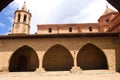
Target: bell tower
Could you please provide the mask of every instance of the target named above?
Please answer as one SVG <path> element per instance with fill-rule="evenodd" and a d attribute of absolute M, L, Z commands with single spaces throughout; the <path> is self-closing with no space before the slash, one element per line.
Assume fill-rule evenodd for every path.
<path fill-rule="evenodd" d="M 19 10 L 17 9 L 14 14 L 14 22 L 12 27 L 11 34 L 29 34 L 30 30 L 30 24 L 31 14 L 28 9 L 28 12 L 27 10 L 25 1 L 21 9 Z"/>

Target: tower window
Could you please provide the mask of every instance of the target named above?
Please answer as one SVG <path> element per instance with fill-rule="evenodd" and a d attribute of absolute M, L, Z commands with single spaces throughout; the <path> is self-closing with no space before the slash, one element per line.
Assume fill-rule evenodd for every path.
<path fill-rule="evenodd" d="M 89 31 L 92 31 L 92 27 L 89 27 Z"/>
<path fill-rule="evenodd" d="M 24 15 L 23 23 L 24 22 L 26 22 L 26 17 L 28 16 Z"/>
<path fill-rule="evenodd" d="M 19 13 L 18 18 L 18 22 L 20 22 L 20 19 L 21 15 Z"/>
<path fill-rule="evenodd" d="M 48 32 L 51 33 L 52 32 L 52 28 L 48 28 Z"/>
<path fill-rule="evenodd" d="M 69 30 L 69 32 L 72 32 L 72 27 L 70 27 Z"/>

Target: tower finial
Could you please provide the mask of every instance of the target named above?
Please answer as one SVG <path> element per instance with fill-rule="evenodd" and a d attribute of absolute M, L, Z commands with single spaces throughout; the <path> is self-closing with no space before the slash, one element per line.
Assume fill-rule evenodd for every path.
<path fill-rule="evenodd" d="M 22 10 L 27 11 L 26 4 L 25 0 L 24 3 L 22 7 Z"/>
<path fill-rule="evenodd" d="M 24 0 L 24 4 L 26 4 L 26 0 Z"/>
<path fill-rule="evenodd" d="M 106 10 L 108 8 L 108 4 L 106 2 Z"/>
<path fill-rule="evenodd" d="M 24 4 L 26 4 L 26 1 L 24 1 Z"/>

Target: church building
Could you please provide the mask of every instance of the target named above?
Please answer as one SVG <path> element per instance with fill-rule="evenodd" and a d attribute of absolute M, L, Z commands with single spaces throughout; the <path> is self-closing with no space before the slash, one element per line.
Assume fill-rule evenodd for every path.
<path fill-rule="evenodd" d="M 94 23 L 66 24 L 52 24 L 42 25 L 38 23 L 37 26 L 37 32 L 34 34 L 30 34 L 30 22 L 32 15 L 26 7 L 26 6 L 25 2 L 21 9 L 17 9 L 14 14 L 14 20 L 11 32 L 7 35 L 0 35 L 0 72 L 5 72 L 9 73 L 16 72 L 34 72 L 43 73 L 56 71 L 66 72 L 66 71 L 71 74 L 74 73 L 82 73 L 82 71 L 89 70 L 102 70 L 116 72 L 120 72 L 120 13 L 109 8 L 106 8 L 105 12 L 100 17 L 98 20 L 98 23 Z"/>

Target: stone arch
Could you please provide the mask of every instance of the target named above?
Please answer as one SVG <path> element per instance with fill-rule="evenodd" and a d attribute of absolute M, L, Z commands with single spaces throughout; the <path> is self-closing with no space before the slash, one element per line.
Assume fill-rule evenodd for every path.
<path fill-rule="evenodd" d="M 9 61 L 9 71 L 12 72 L 18 72 L 31 71 L 35 71 L 37 67 L 38 69 L 39 65 L 39 60 L 37 55 L 38 54 L 34 51 L 35 50 L 30 47 L 25 45 L 26 46 L 21 47 L 14 52 Z"/>
<path fill-rule="evenodd" d="M 89 43 L 85 45 L 80 49 L 80 50 L 77 56 L 77 65 L 80 66 L 81 69 L 86 70 L 95 70 L 104 69 L 108 69 L 108 65 L 106 56 L 105 56 L 103 51 L 101 50 L 96 46 L 93 44 Z"/>
<path fill-rule="evenodd" d="M 48 49 L 43 58 L 43 67 L 44 67 L 46 71 L 70 71 L 71 67 L 72 69 L 73 63 L 73 58 L 71 54 L 68 49 L 61 45 L 57 44 Z"/>

